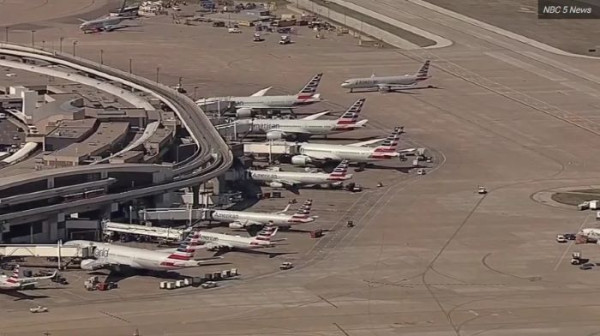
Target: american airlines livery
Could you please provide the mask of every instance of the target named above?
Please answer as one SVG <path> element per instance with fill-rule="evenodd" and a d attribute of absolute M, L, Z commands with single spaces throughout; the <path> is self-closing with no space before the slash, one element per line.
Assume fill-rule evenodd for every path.
<path fill-rule="evenodd" d="M 349 88 L 351 93 L 355 89 L 372 89 L 374 88 L 380 91 L 385 91 L 389 92 L 391 91 L 405 89 L 415 85 L 420 82 L 431 78 L 428 74 L 430 63 L 428 59 L 422 66 L 417 73 L 398 76 L 392 76 L 378 77 L 373 74 L 371 77 L 365 78 L 355 78 L 344 81 L 341 85 L 344 88 Z"/>
<path fill-rule="evenodd" d="M 298 94 L 294 95 L 270 96 L 264 96 L 270 87 L 261 90 L 248 97 L 223 97 L 203 98 L 196 101 L 198 105 L 202 106 L 221 103 L 232 103 L 236 110 L 236 117 L 241 118 L 251 118 L 256 110 L 289 109 L 297 107 L 295 106 L 312 104 L 321 101 L 320 94 L 316 93 L 319 84 L 323 74 L 319 73 L 312 78 L 302 89 Z"/>
<path fill-rule="evenodd" d="M 193 259 L 194 254 L 194 250 L 183 242 L 176 250 L 171 249 L 167 250 L 150 250 L 106 243 L 78 240 L 66 242 L 65 246 L 78 246 L 83 247 L 90 246 L 94 246 L 94 259 L 86 259 L 81 261 L 81 268 L 85 270 L 112 269 L 119 271 L 124 267 L 136 269 L 155 271 L 166 271 L 199 266 L 207 261 L 216 259 L 215 257 L 199 259 Z"/>
<path fill-rule="evenodd" d="M 266 138 L 270 140 L 275 140 L 289 138 L 296 140 L 300 138 L 306 139 L 313 135 L 326 135 L 339 133 L 354 130 L 365 126 L 368 120 L 362 120 L 358 121 L 358 118 L 366 99 L 363 98 L 358 100 L 352 105 L 336 120 L 320 120 L 318 118 L 329 112 L 323 112 L 308 116 L 301 119 L 242 119 L 234 121 L 239 125 L 250 125 L 250 134 L 265 134 Z"/>
<path fill-rule="evenodd" d="M 225 223 L 229 223 L 229 227 L 233 229 L 241 229 L 253 226 L 263 226 L 267 225 L 283 227 L 289 227 L 293 225 L 302 224 L 312 222 L 319 217 L 315 216 L 310 216 L 310 212 L 312 204 L 312 200 L 307 200 L 301 208 L 297 210 L 294 214 L 290 215 L 283 212 L 271 213 L 240 211 L 206 209 L 208 218 L 214 221 Z"/>
<path fill-rule="evenodd" d="M 10 278 L 5 275 L 0 275 L 0 290 L 22 290 L 33 289 L 37 286 L 37 282 L 43 280 L 47 280 L 51 279 L 55 277 L 58 271 L 55 271 L 52 275 L 40 277 L 33 277 L 21 278 L 19 275 L 19 265 L 16 265 Z"/>
<path fill-rule="evenodd" d="M 399 138 L 403 128 L 396 127 L 392 133 L 383 141 L 383 143 L 375 147 L 365 147 L 383 140 L 380 139 L 347 145 L 337 145 L 310 143 L 302 143 L 298 144 L 300 154 L 292 157 L 291 160 L 292 164 L 303 166 L 308 164 L 334 162 L 345 160 L 363 165 L 370 162 L 399 158 L 402 153 L 408 153 L 417 151 L 416 148 L 403 150 L 399 152 L 397 150 L 399 143 Z"/>
<path fill-rule="evenodd" d="M 203 248 L 212 251 L 216 251 L 218 255 L 234 250 L 244 251 L 264 248 L 268 248 L 276 246 L 271 239 L 276 235 L 279 227 L 266 227 L 253 237 L 244 237 L 237 235 L 231 235 L 227 234 L 203 231 L 197 231 L 187 239 L 188 245 L 193 249 L 199 249 Z"/>
<path fill-rule="evenodd" d="M 264 183 L 273 188 L 281 188 L 283 187 L 294 188 L 302 186 L 327 185 L 333 187 L 341 185 L 345 181 L 352 178 L 352 174 L 347 174 L 348 166 L 348 160 L 343 160 L 331 173 L 311 172 L 289 172 L 265 170 L 248 170 L 249 177 L 254 180 Z"/>

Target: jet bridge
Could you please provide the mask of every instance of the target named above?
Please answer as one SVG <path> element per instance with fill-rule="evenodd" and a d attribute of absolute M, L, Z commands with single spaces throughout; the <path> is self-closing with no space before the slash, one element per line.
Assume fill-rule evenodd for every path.
<path fill-rule="evenodd" d="M 170 221 L 184 221 L 193 222 L 198 220 L 202 220 L 206 218 L 206 209 L 176 208 L 155 208 L 153 209 L 144 209 L 139 212 L 140 218 L 144 221 L 161 221 L 165 220 Z"/>
<path fill-rule="evenodd" d="M 185 239 L 185 235 L 191 230 L 189 229 L 166 228 L 135 224 L 129 224 L 106 221 L 107 222 L 103 222 L 104 234 L 110 235 L 114 232 L 135 235 L 147 236 L 170 241 L 180 241 Z M 184 220 L 189 218 L 186 217 Z"/>

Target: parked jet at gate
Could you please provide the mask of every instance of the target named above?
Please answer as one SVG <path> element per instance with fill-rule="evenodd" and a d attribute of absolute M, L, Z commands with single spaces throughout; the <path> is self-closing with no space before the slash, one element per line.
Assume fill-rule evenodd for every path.
<path fill-rule="evenodd" d="M 288 172 L 265 170 L 248 170 L 251 179 L 262 182 L 273 188 L 280 188 L 284 187 L 291 188 L 296 188 L 300 186 L 306 186 L 321 185 L 325 184 L 333 187 L 340 185 L 344 181 L 352 178 L 352 174 L 347 174 L 348 165 L 348 161 L 344 160 L 330 173 L 306 172 Z"/>
<path fill-rule="evenodd" d="M 238 229 L 247 228 L 253 226 L 263 226 L 267 224 L 282 227 L 289 227 L 293 225 L 313 222 L 318 216 L 310 216 L 310 211 L 312 204 L 312 200 L 307 200 L 303 206 L 292 215 L 286 214 L 285 212 L 290 207 L 288 206 L 283 212 L 272 213 L 268 213 L 241 211 L 218 210 L 210 209 L 206 209 L 208 218 L 212 220 L 225 223 L 229 223 L 229 227 L 233 229 Z"/>
<path fill-rule="evenodd" d="M 248 97 L 221 97 L 205 98 L 197 100 L 196 103 L 201 106 L 212 104 L 216 104 L 223 103 L 223 104 L 232 103 L 236 110 L 236 116 L 239 118 L 247 118 L 252 117 L 255 111 L 260 110 L 292 109 L 299 105 L 306 105 L 315 103 L 321 101 L 320 94 L 316 93 L 319 84 L 323 73 L 319 73 L 310 80 L 298 94 L 294 95 L 272 96 L 264 96 L 270 87 L 261 90 Z"/>
<path fill-rule="evenodd" d="M 364 127 L 368 120 L 364 120 L 358 121 L 359 114 L 365 102 L 364 98 L 356 101 L 353 105 L 349 107 L 341 117 L 335 120 L 322 120 L 316 119 L 329 112 L 323 112 L 311 115 L 301 119 L 243 119 L 234 121 L 239 125 L 251 125 L 250 130 L 250 134 L 265 134 L 267 139 L 272 140 L 287 138 L 300 139 L 298 138 L 306 139 L 313 135 L 326 135 L 349 131 Z"/>
<path fill-rule="evenodd" d="M 51 279 L 55 277 L 58 271 L 55 271 L 52 275 L 39 277 L 35 277 L 21 278 L 19 275 L 19 265 L 16 265 L 10 278 L 5 275 L 0 275 L 0 290 L 21 290 L 32 289 L 36 287 L 38 282 L 42 280 L 47 280 Z"/>
<path fill-rule="evenodd" d="M 114 269 L 119 271 L 124 267 L 136 269 L 155 271 L 166 271 L 199 266 L 207 261 L 215 259 L 215 257 L 199 259 L 193 259 L 194 250 L 190 249 L 188 245 L 182 244 L 175 250 L 149 250 L 106 243 L 78 240 L 66 242 L 64 246 L 78 246 L 82 247 L 91 246 L 95 247 L 94 252 L 94 259 L 86 259 L 81 261 L 81 268 L 85 270 L 108 269 Z"/>
<path fill-rule="evenodd" d="M 266 227 L 254 237 L 244 237 L 212 232 L 202 231 L 197 231 L 188 239 L 188 243 L 192 249 L 199 249 L 204 248 L 210 251 L 217 251 L 217 255 L 233 250 L 239 250 L 243 251 L 274 247 L 272 239 L 278 231 L 278 227 Z"/>
<path fill-rule="evenodd" d="M 407 153 L 414 152 L 418 149 L 408 149 L 398 152 L 397 149 L 402 128 L 396 127 L 392 133 L 384 140 L 382 144 L 376 147 L 364 147 L 380 141 L 383 139 L 372 140 L 364 142 L 347 145 L 337 145 L 310 143 L 303 143 L 299 144 L 299 149 L 300 155 L 296 155 L 291 158 L 292 164 L 301 166 L 313 163 L 317 163 L 338 162 L 343 160 L 358 163 L 362 166 L 369 162 L 385 160 L 400 157 L 401 153 Z"/>
<path fill-rule="evenodd" d="M 351 93 L 355 89 L 372 89 L 374 88 L 380 91 L 385 91 L 389 92 L 391 91 L 405 89 L 415 85 L 420 82 L 426 80 L 431 77 L 428 74 L 430 62 L 428 59 L 422 66 L 417 73 L 398 76 L 390 76 L 380 77 L 373 75 L 367 78 L 355 78 L 344 81 L 341 85 L 344 88 L 349 88 Z"/>

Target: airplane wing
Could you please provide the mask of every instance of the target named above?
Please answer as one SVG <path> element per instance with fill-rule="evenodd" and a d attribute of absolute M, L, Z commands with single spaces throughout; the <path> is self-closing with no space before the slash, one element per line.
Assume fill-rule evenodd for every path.
<path fill-rule="evenodd" d="M 315 120 L 329 113 L 331 111 L 325 111 L 317 113 L 316 113 L 303 118 L 301 119 L 304 120 Z"/>
<path fill-rule="evenodd" d="M 298 127 L 294 127 L 296 128 L 287 128 L 284 130 L 278 128 L 274 128 L 266 130 L 265 133 L 274 132 L 280 133 L 283 135 L 291 134 L 304 135 L 310 135 L 311 133 L 306 131 L 304 128 Z"/>
<path fill-rule="evenodd" d="M 364 147 L 386 140 L 385 138 L 380 138 L 378 139 L 373 139 L 361 142 L 349 144 L 346 146 L 357 147 Z"/>
<path fill-rule="evenodd" d="M 261 90 L 256 92 L 257 93 L 252 94 L 251 97 L 261 97 L 265 95 L 272 87 L 268 87 L 266 88 Z"/>
<path fill-rule="evenodd" d="M 263 109 L 267 109 L 271 110 L 276 109 L 294 109 L 297 107 L 293 106 L 271 106 L 259 103 L 242 103 L 236 105 L 236 108 L 244 108 L 259 109 L 257 110 Z"/>
<path fill-rule="evenodd" d="M 35 277 L 21 278 L 19 279 L 19 283 L 22 284 L 27 284 L 37 282 L 43 280 L 48 280 L 53 278 L 58 274 L 58 270 L 55 270 L 53 274 L 48 276 Z"/>
<path fill-rule="evenodd" d="M 275 179 L 274 182 L 277 182 L 289 187 L 293 187 L 300 184 L 300 181 L 289 180 L 279 179 Z"/>
<path fill-rule="evenodd" d="M 289 209 L 291 205 L 291 203 L 288 203 L 286 207 L 282 210 L 274 213 L 280 214 L 283 214 L 287 212 Z"/>
<path fill-rule="evenodd" d="M 404 85 L 396 84 L 378 84 L 377 86 L 379 90 L 397 90 L 411 87 L 416 85 L 417 82 L 416 81 L 413 83 Z"/>

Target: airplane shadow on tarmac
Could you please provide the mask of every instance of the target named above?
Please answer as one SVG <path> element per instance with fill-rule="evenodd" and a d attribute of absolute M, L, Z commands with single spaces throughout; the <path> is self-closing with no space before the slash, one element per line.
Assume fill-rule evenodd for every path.
<path fill-rule="evenodd" d="M 0 295 L 5 295 L 16 298 L 12 301 L 31 300 L 48 298 L 50 296 L 44 295 L 31 295 L 20 291 L 8 290 L 6 291 L 0 291 Z M 56 288 L 37 288 L 33 291 L 45 290 L 54 289 L 58 289 Z"/>

